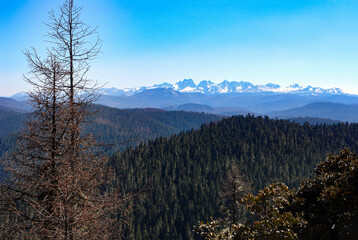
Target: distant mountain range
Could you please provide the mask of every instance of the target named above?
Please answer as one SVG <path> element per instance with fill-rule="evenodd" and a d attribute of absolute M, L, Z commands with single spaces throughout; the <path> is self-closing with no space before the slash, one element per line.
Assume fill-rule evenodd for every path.
<path fill-rule="evenodd" d="M 217 84 L 211 81 L 203 80 L 197 86 L 192 79 L 185 79 L 173 85 L 166 82 L 148 87 L 130 88 L 121 89 L 113 88 L 103 88 L 101 92 L 105 95 L 120 96 L 131 96 L 147 90 L 164 88 L 167 89 L 171 89 L 183 93 L 201 93 L 206 95 L 234 93 L 255 94 L 269 93 L 272 94 L 295 94 L 303 96 L 312 95 L 316 96 L 344 94 L 342 90 L 338 88 L 322 89 L 324 88 L 308 86 L 304 87 L 297 84 L 293 84 L 287 87 L 282 87 L 279 85 L 271 83 L 264 85 L 255 85 L 249 82 L 244 81 L 238 82 L 234 81 L 230 82 L 226 80 L 221 83 Z"/>
<path fill-rule="evenodd" d="M 146 87 L 126 89 L 106 88 L 101 89 L 102 96 L 97 103 L 107 106 L 123 109 L 140 108 L 154 108 L 173 111 L 202 112 L 225 116 L 253 114 L 256 115 L 267 115 L 273 118 L 322 118 L 340 121 L 358 122 L 358 95 L 353 95 L 347 94 L 338 88 L 325 89 L 318 87 L 313 87 L 309 86 L 305 87 L 294 84 L 287 87 L 282 87 L 276 84 L 257 85 L 247 82 L 234 82 L 224 81 L 220 84 L 216 84 L 210 81 L 202 81 L 197 85 L 190 79 L 185 79 L 173 85 L 168 83 L 157 84 L 150 87 Z M 0 98 L 0 110 L 10 110 L 18 112 L 23 112 L 29 110 L 29 106 L 26 103 L 27 93 L 21 92 L 9 98 Z"/>

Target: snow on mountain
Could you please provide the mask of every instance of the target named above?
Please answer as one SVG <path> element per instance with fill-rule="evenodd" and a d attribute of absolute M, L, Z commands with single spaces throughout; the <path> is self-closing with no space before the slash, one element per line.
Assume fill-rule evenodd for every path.
<path fill-rule="evenodd" d="M 141 89 L 142 89 L 141 92 L 142 91 L 146 90 L 144 88 L 132 88 L 118 89 L 113 87 L 111 88 L 103 88 L 101 89 L 101 93 L 104 95 L 110 95 L 117 96 L 126 95 L 128 96 L 133 95 L 139 92 L 140 92 L 140 90 Z"/>
<path fill-rule="evenodd" d="M 221 88 L 213 82 L 205 80 L 203 80 L 198 84 L 196 88 L 196 92 L 198 92 L 206 94 L 215 94 L 220 93 Z"/>
<path fill-rule="evenodd" d="M 172 88 L 174 87 L 172 84 L 165 82 L 161 84 L 156 84 L 152 87 L 155 88 L 169 88 L 167 89 Z"/>
<path fill-rule="evenodd" d="M 255 85 L 249 82 L 244 81 L 238 82 L 234 81 L 230 82 L 226 80 L 218 84 L 215 83 L 209 80 L 203 80 L 197 86 L 192 79 L 185 79 L 173 85 L 166 82 L 147 87 L 119 89 L 113 88 L 105 88 L 101 90 L 104 95 L 125 96 L 129 96 L 151 89 L 157 89 L 161 88 L 168 89 L 172 89 L 179 92 L 186 93 L 202 93 L 207 95 L 236 93 L 247 94 L 293 94 L 305 96 L 310 95 L 316 96 L 329 95 L 340 95 L 345 93 L 341 89 L 337 88 L 324 89 L 324 88 L 308 86 L 302 86 L 295 84 L 285 87 L 273 83 L 269 83 L 265 85 Z"/>
<path fill-rule="evenodd" d="M 196 87 L 197 87 L 193 80 L 191 79 L 185 79 L 182 81 L 180 81 L 175 84 L 173 88 L 174 88 L 174 90 L 181 92 L 188 92 L 195 91 Z"/>
<path fill-rule="evenodd" d="M 17 93 L 11 96 L 10 98 L 11 98 L 18 101 L 26 101 L 28 97 L 28 93 L 24 91 Z"/>

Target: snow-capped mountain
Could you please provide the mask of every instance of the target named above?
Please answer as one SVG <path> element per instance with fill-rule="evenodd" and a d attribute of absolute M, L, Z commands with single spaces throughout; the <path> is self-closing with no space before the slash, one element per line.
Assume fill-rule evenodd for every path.
<path fill-rule="evenodd" d="M 249 82 L 230 82 L 226 80 L 218 84 L 211 81 L 205 80 L 196 85 L 192 79 L 185 79 L 175 84 L 164 83 L 146 87 L 121 89 L 113 88 L 102 88 L 102 95 L 96 103 L 112 107 L 121 108 L 155 108 L 182 111 L 191 111 L 206 112 L 228 116 L 233 115 L 250 113 L 256 115 L 265 114 L 271 117 L 287 118 L 292 117 L 318 117 L 344 121 L 357 122 L 358 116 L 354 115 L 358 106 L 358 95 L 347 94 L 338 88 L 325 89 L 320 87 L 302 86 L 295 84 L 285 87 L 276 84 L 270 83 L 263 85 L 255 85 Z M 9 105 L 12 111 L 24 111 L 15 104 L 18 103 L 26 106 L 27 94 L 22 92 L 11 97 L 14 99 L 2 99 L 3 104 L 0 103 L 0 107 L 4 110 L 9 110 Z"/>
<path fill-rule="evenodd" d="M 185 79 L 173 85 L 166 82 L 147 87 L 121 89 L 111 88 L 103 88 L 102 91 L 104 95 L 122 96 L 131 96 L 146 90 L 162 88 L 171 89 L 183 93 L 201 93 L 207 95 L 235 93 L 248 94 L 294 94 L 304 96 L 310 95 L 313 96 L 336 95 L 340 95 L 345 93 L 341 89 L 337 88 L 324 89 L 324 88 L 308 86 L 302 86 L 295 84 L 285 87 L 281 87 L 280 85 L 269 83 L 265 85 L 255 85 L 249 82 L 242 81 L 238 83 L 234 81 L 230 82 L 226 80 L 218 84 L 211 81 L 205 80 L 201 81 L 197 86 L 192 79 Z"/>

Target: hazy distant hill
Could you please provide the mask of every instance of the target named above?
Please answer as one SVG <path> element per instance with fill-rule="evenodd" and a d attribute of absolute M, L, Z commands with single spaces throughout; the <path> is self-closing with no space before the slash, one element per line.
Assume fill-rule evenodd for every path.
<path fill-rule="evenodd" d="M 97 103 L 112 107 L 123 108 L 163 108 L 167 106 L 178 105 L 189 103 L 196 103 L 201 104 L 211 97 L 200 93 L 181 93 L 171 89 L 163 88 L 153 89 L 146 90 L 137 94 L 129 96 L 111 96 L 103 95 Z"/>
<path fill-rule="evenodd" d="M 22 92 L 17 93 L 11 96 L 10 98 L 21 102 L 22 101 L 26 101 L 28 100 L 28 96 L 27 92 L 22 91 Z"/>
<path fill-rule="evenodd" d="M 130 108 L 155 108 L 202 112 L 207 112 L 224 115 L 231 115 L 253 113 L 257 115 L 297 108 L 316 102 L 327 102 L 349 104 L 358 104 L 358 96 L 346 94 L 341 90 L 337 88 L 324 89 L 320 87 L 302 86 L 295 84 L 286 87 L 282 87 L 276 84 L 270 83 L 263 85 L 256 85 L 249 82 L 234 82 L 224 81 L 218 84 L 205 80 L 196 85 L 192 79 L 185 79 L 175 84 L 163 83 L 147 87 L 131 88 L 126 89 L 106 88 L 101 89 L 102 96 L 97 103 L 104 105 L 123 109 Z M 22 100 L 26 99 L 26 94 L 22 92 L 11 96 L 16 100 Z M 317 117 L 327 117 L 322 115 Z"/>
<path fill-rule="evenodd" d="M 313 117 L 344 121 L 354 122 L 358 121 L 358 117 L 356 113 L 358 102 L 358 96 L 353 95 L 339 94 L 305 95 L 285 94 L 281 93 L 273 94 L 243 94 L 239 93 L 207 94 L 192 92 L 187 93 L 168 88 L 154 88 L 145 90 L 129 96 L 122 95 L 118 96 L 103 95 L 98 102 L 104 105 L 123 109 L 142 108 L 157 108 L 174 111 L 205 112 L 225 116 L 253 114 L 257 116 L 266 114 L 274 118 Z M 9 111 L 24 112 L 29 110 L 29 105 L 25 102 L 21 102 L 8 98 L 0 98 L 0 109 Z M 24 94 L 20 94 L 19 99 Z"/>
<path fill-rule="evenodd" d="M 262 95 L 250 94 L 252 95 L 234 94 L 227 94 L 207 95 L 200 93 L 183 93 L 170 89 L 161 88 L 157 89 L 143 90 L 145 91 L 129 96 L 109 96 L 103 95 L 99 101 L 100 104 L 120 108 L 141 108 L 145 107 L 158 108 L 165 108 L 172 106 L 178 106 L 186 104 L 196 104 L 205 105 L 216 108 L 221 107 L 242 108 L 247 111 L 263 113 L 275 110 L 281 110 L 303 105 L 315 101 L 317 97 L 308 96 L 284 95 L 278 94 Z M 258 104 L 266 104 L 266 107 L 259 107 Z"/>
<path fill-rule="evenodd" d="M 271 112 L 267 114 L 272 117 L 284 118 L 303 117 L 313 117 L 326 118 L 336 120 L 352 122 L 358 122 L 358 104 L 351 104 L 349 105 L 340 103 L 324 102 L 319 102 L 315 103 L 312 103 L 302 107 L 290 109 L 282 111 Z"/>
<path fill-rule="evenodd" d="M 184 111 L 201 112 L 212 113 L 216 111 L 216 109 L 215 108 L 208 105 L 202 104 L 190 103 L 186 103 L 188 104 L 183 104 L 178 106 L 168 107 L 164 108 L 167 110 L 171 110 L 171 111 L 175 110 L 180 111 Z"/>
<path fill-rule="evenodd" d="M 202 104 L 188 103 L 182 105 L 169 107 L 165 107 L 164 109 L 172 111 L 178 111 L 197 112 L 201 112 L 214 114 L 226 116 L 241 115 L 246 115 L 254 112 L 251 112 L 245 109 L 237 107 L 212 107 L 208 105 Z"/>
<path fill-rule="evenodd" d="M 25 102 L 27 101 L 18 101 L 11 98 L 1 97 L 0 98 L 0 110 L 10 111 L 19 112 L 25 112 L 30 110 L 30 106 Z"/>
<path fill-rule="evenodd" d="M 329 102 L 349 104 L 353 104 L 358 103 L 358 97 L 354 95 L 301 95 L 289 93 L 249 93 L 233 93 L 211 94 L 206 94 L 195 92 L 180 92 L 173 89 L 163 88 L 157 88 L 144 90 L 136 94 L 128 96 L 123 95 L 119 96 L 114 96 L 104 95 L 99 102 L 104 105 L 121 108 L 148 108 L 179 109 L 186 105 L 185 110 L 202 112 L 203 108 L 197 105 L 206 105 L 206 111 L 218 114 L 222 114 L 221 110 L 220 112 L 209 110 L 210 107 L 215 109 L 222 108 L 241 108 L 243 113 L 251 112 L 258 114 L 262 114 L 302 107 L 309 104 L 317 102 Z M 237 114 L 238 111 L 225 111 L 229 113 Z M 321 118 L 326 116 L 317 116 Z"/>

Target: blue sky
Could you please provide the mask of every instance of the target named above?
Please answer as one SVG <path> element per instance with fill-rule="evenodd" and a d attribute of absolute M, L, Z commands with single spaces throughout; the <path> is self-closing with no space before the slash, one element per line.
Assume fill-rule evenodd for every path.
<path fill-rule="evenodd" d="M 175 83 L 185 78 L 191 78 L 197 83 L 203 80 L 211 80 L 218 83 L 226 79 L 230 81 L 249 81 L 255 84 L 265 84 L 271 82 L 286 86 L 294 83 L 325 87 L 339 87 L 348 92 L 358 94 L 358 0 L 327 0 L 323 1 L 307 0 L 249 0 L 205 0 L 77 0 L 77 5 L 84 7 L 82 16 L 85 22 L 92 26 L 98 26 L 98 31 L 103 42 L 102 54 L 92 62 L 90 77 L 110 87 L 114 86 L 119 88 L 145 86 L 165 82 Z M 43 24 L 48 18 L 48 11 L 52 8 L 56 11 L 62 0 L 0 0 L 0 96 L 7 96 L 31 88 L 23 82 L 22 75 L 29 71 L 22 51 L 33 46 L 40 51 L 47 48 L 46 37 L 47 27 Z"/>

